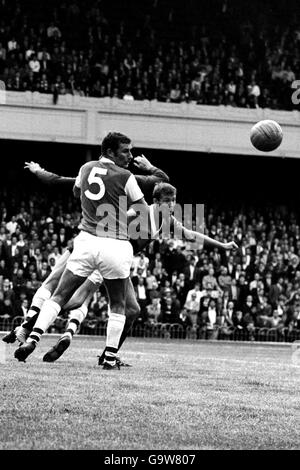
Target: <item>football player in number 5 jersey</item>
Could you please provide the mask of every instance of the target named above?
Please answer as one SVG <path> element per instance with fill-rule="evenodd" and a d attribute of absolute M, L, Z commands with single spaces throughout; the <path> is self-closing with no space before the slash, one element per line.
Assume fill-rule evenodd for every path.
<path fill-rule="evenodd" d="M 128 240 L 127 227 L 127 210 L 130 205 L 137 202 L 148 208 L 141 191 L 134 176 L 126 169 L 132 159 L 131 148 L 131 142 L 128 137 L 118 133 L 109 133 L 102 142 L 102 154 L 99 161 L 88 162 L 81 168 L 74 187 L 74 195 L 80 195 L 82 208 L 81 231 L 74 241 L 74 250 L 69 259 L 59 284 L 52 297 L 44 303 L 34 329 L 24 344 L 15 351 L 15 357 L 23 362 L 32 353 L 43 334 L 75 291 L 94 270 L 98 269 L 103 276 L 109 299 L 111 313 L 108 320 L 106 350 L 104 368 L 110 369 L 116 366 L 115 358 L 125 321 L 125 300 L 133 254 L 132 246 Z"/>

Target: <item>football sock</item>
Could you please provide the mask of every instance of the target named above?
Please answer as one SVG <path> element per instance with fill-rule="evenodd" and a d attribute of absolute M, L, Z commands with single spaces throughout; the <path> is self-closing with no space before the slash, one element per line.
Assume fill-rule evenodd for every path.
<path fill-rule="evenodd" d="M 67 337 L 71 339 L 69 340 L 72 340 L 74 333 L 75 332 L 71 329 L 67 329 L 65 333 L 64 332 L 60 338 L 61 339 L 62 339 Z"/>
<path fill-rule="evenodd" d="M 41 309 L 45 300 L 49 300 L 51 296 L 51 294 L 50 290 L 49 290 L 42 285 L 36 292 L 32 300 L 31 304 L 40 309 Z M 28 316 L 30 311 L 29 311 L 27 315 Z"/>
<path fill-rule="evenodd" d="M 135 320 L 130 319 L 126 318 L 126 321 L 120 338 L 117 351 L 119 351 L 119 350 L 127 337 L 132 327 Z M 106 346 L 105 348 L 99 357 L 99 363 L 102 363 L 103 359 L 104 361 L 106 350 Z"/>
<path fill-rule="evenodd" d="M 45 301 L 39 315 L 34 328 L 33 328 L 32 332 L 27 340 L 27 342 L 33 341 L 38 342 L 43 334 L 49 327 L 54 321 L 57 317 L 61 309 L 60 305 L 50 299 Z"/>
<path fill-rule="evenodd" d="M 78 308 L 71 311 L 70 310 L 69 319 L 66 331 L 62 336 L 63 337 L 67 337 L 67 335 L 71 339 L 78 329 L 83 321 L 86 317 L 88 310 L 88 309 L 87 305 L 83 304 L 82 306 Z"/>
<path fill-rule="evenodd" d="M 41 309 L 43 305 L 46 300 L 50 299 L 51 295 L 51 292 L 46 288 L 42 285 L 36 292 L 32 300 L 30 308 L 26 316 L 25 320 L 22 324 L 21 327 L 26 328 L 26 330 L 32 331 L 34 325 L 36 321 Z M 19 339 L 18 336 L 17 334 L 17 338 Z M 18 333 L 21 333 L 21 329 L 20 332 Z"/>
<path fill-rule="evenodd" d="M 86 317 L 88 311 L 88 307 L 87 306 L 83 304 L 82 306 L 78 308 L 71 311 L 70 310 L 69 319 L 69 323 L 74 321 L 75 320 L 77 321 L 78 325 L 80 325 Z"/>
<path fill-rule="evenodd" d="M 126 321 L 120 338 L 118 346 L 118 350 L 119 350 L 124 342 L 128 335 L 128 334 L 132 328 L 133 325 L 135 320 L 129 319 L 126 318 Z"/>
<path fill-rule="evenodd" d="M 126 316 L 121 314 L 110 313 L 108 320 L 107 327 L 107 338 L 106 343 L 105 360 L 109 362 L 114 365 L 119 342 L 124 327 Z"/>

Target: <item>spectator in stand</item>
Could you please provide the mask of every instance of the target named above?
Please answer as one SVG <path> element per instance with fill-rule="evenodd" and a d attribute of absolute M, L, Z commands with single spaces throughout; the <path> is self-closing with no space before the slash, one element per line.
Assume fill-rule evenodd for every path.
<path fill-rule="evenodd" d="M 237 282 L 238 292 L 238 303 L 237 308 L 240 309 L 241 309 L 244 304 L 245 304 L 247 296 L 249 291 L 247 282 L 246 281 L 244 273 L 239 276 L 238 284 Z"/>
<path fill-rule="evenodd" d="M 179 319 L 178 323 L 183 327 L 183 333 L 182 337 L 184 340 L 187 336 L 188 337 L 187 331 L 192 329 L 193 328 L 193 324 L 189 315 L 186 309 L 184 309 L 186 308 L 182 309 L 179 315 Z"/>
<path fill-rule="evenodd" d="M 153 297 L 150 304 L 146 306 L 147 314 L 147 323 L 152 324 L 156 324 L 161 314 L 161 302 L 159 297 Z"/>
<path fill-rule="evenodd" d="M 186 259 L 183 253 L 182 247 L 181 246 L 177 246 L 176 250 L 171 251 L 169 256 L 168 263 L 168 267 L 171 272 L 176 271 L 179 273 L 184 273 L 184 271 L 186 264 Z"/>
<path fill-rule="evenodd" d="M 131 88 L 127 88 L 124 95 L 123 96 L 123 100 L 128 101 L 134 101 L 134 97 L 130 89 Z"/>
<path fill-rule="evenodd" d="M 180 103 L 181 101 L 182 92 L 181 91 L 180 83 L 176 83 L 174 87 L 171 88 L 170 93 L 170 102 L 173 103 Z"/>
<path fill-rule="evenodd" d="M 189 316 L 191 320 L 192 325 L 194 326 L 198 324 L 198 316 L 200 308 L 200 301 L 199 297 L 197 300 L 197 295 L 194 291 L 188 301 L 187 299 L 184 305 L 184 308 Z"/>
<path fill-rule="evenodd" d="M 272 307 L 273 308 L 275 309 L 278 303 L 279 297 L 283 290 L 283 278 L 280 277 L 277 281 L 276 284 L 272 284 L 270 287 L 269 294 L 268 292 L 268 297 Z"/>
<path fill-rule="evenodd" d="M 158 285 L 156 277 L 152 274 L 150 270 L 147 270 L 146 282 L 146 286 L 147 296 L 150 300 L 156 294 L 158 287 Z"/>
<path fill-rule="evenodd" d="M 257 108 L 258 108 L 258 100 L 261 93 L 259 85 L 257 84 L 255 80 L 252 80 L 250 84 L 247 86 L 248 96 L 250 107 Z"/>
<path fill-rule="evenodd" d="M 209 268 L 208 274 L 203 277 L 202 282 L 202 287 L 204 290 L 211 289 L 219 289 L 219 285 L 218 285 L 216 277 L 214 275 L 214 270 L 213 268 Z"/>
<path fill-rule="evenodd" d="M 162 299 L 163 298 L 172 294 L 174 291 L 173 287 L 171 285 L 170 281 L 167 279 L 165 279 L 161 284 L 160 291 Z"/>
<path fill-rule="evenodd" d="M 196 284 L 194 283 L 199 283 L 200 281 L 200 277 L 201 273 L 200 269 L 196 265 L 196 261 L 195 257 L 191 257 L 190 261 L 189 262 L 185 267 L 183 272 L 185 276 L 185 279 L 187 283 L 187 288 L 190 288 Z"/>
<path fill-rule="evenodd" d="M 285 322 L 285 326 L 287 327 L 288 331 L 289 332 L 290 332 L 295 329 L 300 329 L 300 301 L 298 301 L 294 303 L 294 305 L 289 309 L 288 309 Z"/>
<path fill-rule="evenodd" d="M 7 268 L 6 261 L 5 259 L 0 259 L 0 276 L 2 276 L 2 279 L 7 278 L 9 275 L 9 269 Z"/>
<path fill-rule="evenodd" d="M 226 267 L 221 267 L 221 273 L 219 277 L 218 278 L 218 283 L 221 288 L 224 292 L 229 292 L 232 281 L 232 279 L 230 275 L 229 275 Z"/>
<path fill-rule="evenodd" d="M 12 216 L 11 220 L 10 221 L 6 223 L 6 229 L 11 235 L 14 234 L 17 228 L 18 224 L 16 218 L 16 216 Z"/>
<path fill-rule="evenodd" d="M 144 278 L 146 278 L 148 266 L 149 266 L 149 259 L 145 254 L 144 252 L 141 252 L 139 255 L 134 257 L 133 265 L 134 269 L 133 272 L 133 276 L 136 276 L 137 274 L 138 268 L 139 270 L 139 275 L 143 277 Z"/>
<path fill-rule="evenodd" d="M 48 261 L 43 261 L 40 269 L 37 270 L 38 280 L 40 280 L 42 282 L 48 277 L 51 271 L 50 267 L 47 262 Z"/>
<path fill-rule="evenodd" d="M 92 300 L 91 302 L 90 309 L 93 313 L 93 317 L 98 319 L 100 323 L 98 323 L 103 325 L 107 322 L 108 314 L 108 303 L 106 297 L 99 291 L 97 291 L 94 295 Z"/>
<path fill-rule="evenodd" d="M 243 318 L 243 322 L 244 328 L 248 331 L 250 340 L 255 340 L 254 335 L 256 323 L 256 318 L 257 310 L 253 303 L 253 299 L 251 295 L 247 295 L 246 301 L 243 307 L 242 306 Z"/>
<path fill-rule="evenodd" d="M 176 279 L 175 284 L 171 287 L 173 287 L 175 294 L 176 292 L 177 297 L 180 302 L 181 306 L 183 306 L 186 298 L 187 292 L 187 288 L 184 275 L 183 273 L 180 273 L 178 278 Z"/>
<path fill-rule="evenodd" d="M 213 289 L 209 288 L 205 290 L 207 291 L 201 291 L 205 294 L 201 297 L 200 301 L 199 316 L 199 317 L 204 318 L 206 318 L 206 316 L 208 309 L 210 301 L 212 298 L 212 290 Z"/>
<path fill-rule="evenodd" d="M 199 317 L 199 330 L 200 338 L 205 339 L 203 338 L 210 339 L 216 339 L 218 335 L 218 329 L 217 320 L 218 314 L 216 302 L 214 299 L 209 299 L 207 309 L 203 310 Z"/>
<path fill-rule="evenodd" d="M 20 304 L 20 306 L 16 306 L 15 311 L 15 316 L 19 316 L 25 318 L 29 309 L 29 303 L 27 298 L 25 297 L 24 297 Z M 23 296 L 25 295 L 24 293 Z"/>
<path fill-rule="evenodd" d="M 217 323 L 219 331 L 219 333 L 224 335 L 227 336 L 231 336 L 233 333 L 234 326 L 232 316 L 230 316 L 230 315 L 234 311 L 230 311 L 230 314 L 227 309 L 223 309 L 221 313 L 221 315 L 219 315 L 217 319 Z"/>
<path fill-rule="evenodd" d="M 239 311 L 236 311 L 233 317 L 233 324 L 236 329 L 241 331 L 244 328 L 243 315 L 242 311 L 238 310 Z"/>
<path fill-rule="evenodd" d="M 32 71 L 33 73 L 38 74 L 40 71 L 40 62 L 38 60 L 36 55 L 34 54 L 30 57 L 29 64 L 28 62 L 29 67 Z"/>
<path fill-rule="evenodd" d="M 12 320 L 15 315 L 12 302 L 9 298 L 8 298 L 1 301 L 0 299 L 0 319 L 7 320 Z"/>
<path fill-rule="evenodd" d="M 272 314 L 272 308 L 270 304 L 269 304 L 266 296 L 262 295 L 263 296 L 259 296 L 259 300 L 257 304 L 256 305 L 256 326 L 259 327 L 263 327 L 268 326 L 268 320 L 269 318 Z"/>
<path fill-rule="evenodd" d="M 158 322 L 163 323 L 168 323 L 170 324 L 179 323 L 179 316 L 176 312 L 173 305 L 172 298 L 168 297 L 162 305 L 162 308 L 161 313 L 158 317 Z"/>
<path fill-rule="evenodd" d="M 199 305 L 200 305 L 200 301 L 202 296 L 204 295 L 203 292 L 200 291 L 200 284 L 197 282 L 194 287 L 194 288 L 188 291 L 186 298 L 186 302 L 190 301 L 192 297 L 193 294 L 197 295 L 196 296 L 196 300 L 199 301 Z"/>
<path fill-rule="evenodd" d="M 145 321 L 147 317 L 146 307 L 148 302 L 146 289 L 145 280 L 141 275 L 138 279 L 138 284 L 134 286 L 135 291 L 137 300 L 141 310 L 140 317 Z"/>
<path fill-rule="evenodd" d="M 10 54 L 13 51 L 17 50 L 19 46 L 14 36 L 8 41 L 7 45 L 7 49 Z"/>
<path fill-rule="evenodd" d="M 56 40 L 60 38 L 61 38 L 61 32 L 59 28 L 53 23 L 55 22 L 51 22 L 47 29 L 47 34 L 48 38 L 52 38 Z"/>

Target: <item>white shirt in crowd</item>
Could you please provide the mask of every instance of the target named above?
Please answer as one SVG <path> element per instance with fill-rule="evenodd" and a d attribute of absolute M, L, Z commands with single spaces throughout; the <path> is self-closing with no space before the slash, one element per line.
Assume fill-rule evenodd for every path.
<path fill-rule="evenodd" d="M 15 233 L 18 223 L 15 221 L 16 222 L 11 221 L 7 223 L 6 224 L 6 228 L 10 233 L 11 234 Z"/>
<path fill-rule="evenodd" d="M 146 278 L 147 271 L 149 264 L 149 258 L 145 256 L 143 259 L 141 256 L 135 256 L 133 260 L 133 276 L 136 276 L 138 268 L 139 268 L 143 269 L 143 273 L 142 271 L 141 275 L 144 278 Z"/>
<path fill-rule="evenodd" d="M 187 293 L 186 302 L 192 300 L 192 295 L 195 294 L 196 294 L 196 299 L 199 303 L 201 299 L 205 294 L 205 291 L 195 290 L 196 289 L 192 289 Z"/>
<path fill-rule="evenodd" d="M 138 299 L 142 300 L 146 300 L 146 290 L 144 285 L 138 285 L 137 287 L 138 295 Z"/>
<path fill-rule="evenodd" d="M 209 307 L 208 310 L 208 316 L 209 322 L 211 327 L 214 327 L 213 326 L 216 322 L 217 315 L 216 308 L 213 308 Z"/>

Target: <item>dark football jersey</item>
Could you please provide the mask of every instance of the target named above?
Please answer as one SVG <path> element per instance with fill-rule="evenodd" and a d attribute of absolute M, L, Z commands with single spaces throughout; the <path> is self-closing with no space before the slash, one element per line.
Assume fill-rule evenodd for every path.
<path fill-rule="evenodd" d="M 128 239 L 127 228 L 127 211 L 129 206 L 133 203 L 143 198 L 143 194 L 140 189 L 133 174 L 127 170 L 116 165 L 109 159 L 103 157 L 96 161 L 91 161 L 82 166 L 76 179 L 75 185 L 81 190 L 82 219 L 79 228 L 92 234 L 101 237 L 124 239 Z"/>

